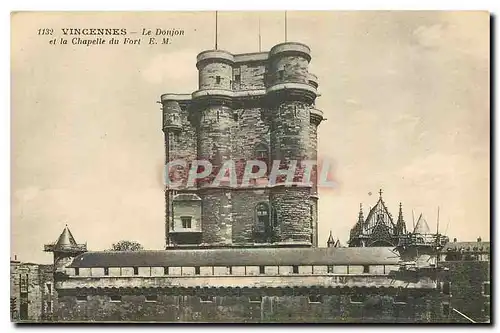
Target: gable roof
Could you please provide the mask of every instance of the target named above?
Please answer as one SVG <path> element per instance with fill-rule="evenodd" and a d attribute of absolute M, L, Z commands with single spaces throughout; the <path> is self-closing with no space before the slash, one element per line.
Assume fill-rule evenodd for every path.
<path fill-rule="evenodd" d="M 331 248 L 251 248 L 201 249 L 178 249 L 155 251 L 124 251 L 88 252 L 78 255 L 73 261 L 69 267 L 77 268 L 100 267 L 166 267 L 217 266 L 266 266 L 317 265 L 376 265 L 397 265 L 399 257 L 394 254 L 392 247 L 353 247 L 349 248 L 333 247 Z"/>
<path fill-rule="evenodd" d="M 389 218 L 390 223 L 394 226 L 394 222 L 393 221 L 392 216 L 389 212 L 383 200 L 382 201 L 382 197 L 380 197 L 376 205 L 370 209 L 370 211 L 365 221 L 364 226 L 366 226 L 369 222 L 374 214 L 378 211 L 381 211 L 386 214 Z"/>

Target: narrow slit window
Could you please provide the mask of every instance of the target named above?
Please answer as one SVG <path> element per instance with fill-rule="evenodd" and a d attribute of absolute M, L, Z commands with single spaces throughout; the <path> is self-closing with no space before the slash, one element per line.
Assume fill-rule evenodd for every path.
<path fill-rule="evenodd" d="M 145 296 L 146 302 L 156 302 L 158 298 L 159 297 L 155 294 L 151 295 L 152 294 L 148 295 Z"/>
<path fill-rule="evenodd" d="M 284 70 L 282 69 L 283 70 L 279 70 L 278 73 L 278 78 L 279 80 L 283 80 L 284 78 Z"/>
<path fill-rule="evenodd" d="M 366 297 L 364 295 L 360 294 L 354 294 L 356 295 L 351 295 L 350 300 L 351 303 L 363 303 L 365 301 Z"/>
<path fill-rule="evenodd" d="M 123 298 L 119 295 L 110 295 L 110 301 L 115 302 L 120 302 L 122 299 Z"/>
<path fill-rule="evenodd" d="M 220 76 L 216 76 L 216 84 L 220 84 L 221 82 L 221 77 Z"/>
<path fill-rule="evenodd" d="M 490 296 L 490 282 L 487 282 L 483 283 L 483 295 L 488 296 Z"/>
<path fill-rule="evenodd" d="M 213 302 L 213 296 L 206 295 L 202 295 L 201 297 L 200 295 L 200 302 L 205 303 L 209 303 Z"/>
<path fill-rule="evenodd" d="M 450 294 L 450 283 L 449 281 L 445 281 L 444 283 L 443 281 L 443 294 L 448 295 Z"/>
<path fill-rule="evenodd" d="M 104 275 L 109 275 L 109 269 L 110 268 L 106 267 L 104 269 Z"/>
<path fill-rule="evenodd" d="M 295 266 L 292 266 L 292 270 L 293 274 L 298 274 L 299 272 L 299 267 L 297 265 L 293 265 Z"/>
<path fill-rule="evenodd" d="M 449 316 L 450 310 L 450 305 L 447 303 L 443 303 L 442 306 L 442 310 L 443 316 Z"/>
<path fill-rule="evenodd" d="M 139 268 L 137 267 L 132 268 L 134 269 L 134 275 L 139 275 Z"/>
<path fill-rule="evenodd" d="M 200 268 L 201 267 L 197 266 L 195 268 L 195 275 L 200 275 Z"/>
<path fill-rule="evenodd" d="M 321 303 L 322 301 L 322 296 L 320 295 L 309 295 L 308 300 L 309 303 Z"/>
<path fill-rule="evenodd" d="M 262 296 L 258 295 L 259 296 L 249 296 L 249 302 L 252 303 L 261 303 L 262 299 Z"/>
<path fill-rule="evenodd" d="M 393 298 L 395 304 L 407 304 L 408 300 L 408 299 L 407 295 L 398 295 L 394 296 L 394 300 Z"/>
<path fill-rule="evenodd" d="M 265 266 L 259 266 L 259 274 L 265 274 Z"/>

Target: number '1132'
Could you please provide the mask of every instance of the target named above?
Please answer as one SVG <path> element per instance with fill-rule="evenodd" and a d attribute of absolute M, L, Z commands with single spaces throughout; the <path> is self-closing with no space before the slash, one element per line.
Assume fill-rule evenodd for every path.
<path fill-rule="evenodd" d="M 53 33 L 53 29 L 48 28 L 44 28 L 42 29 L 38 29 L 38 35 L 52 35 Z"/>

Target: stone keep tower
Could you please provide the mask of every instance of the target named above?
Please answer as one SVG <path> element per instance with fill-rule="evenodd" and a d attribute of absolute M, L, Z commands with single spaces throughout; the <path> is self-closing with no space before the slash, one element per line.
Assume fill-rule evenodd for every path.
<path fill-rule="evenodd" d="M 312 157 L 310 142 L 311 109 L 316 97 L 316 88 L 309 83 L 308 65 L 311 59 L 309 48 L 305 45 L 297 43 L 283 43 L 275 46 L 269 51 L 268 69 L 266 84 L 266 90 L 269 110 L 267 110 L 271 128 L 270 133 L 271 161 L 281 161 L 283 167 L 288 167 L 288 163 L 302 162 Z M 284 242 L 293 242 L 314 243 L 311 237 L 314 226 L 313 215 L 316 209 L 311 201 L 312 187 L 308 184 L 297 185 L 291 188 L 277 182 L 270 190 L 270 202 L 272 207 L 276 208 L 277 219 L 279 228 L 279 241 Z"/>
<path fill-rule="evenodd" d="M 210 162 L 213 168 L 212 175 L 205 181 L 201 181 L 198 186 L 203 205 L 208 208 L 202 210 L 202 219 L 204 227 L 202 238 L 204 243 L 227 244 L 232 244 L 232 190 L 223 184 L 212 186 L 214 177 L 225 161 L 234 160 L 232 152 L 232 139 L 235 120 L 232 108 L 232 85 L 234 58 L 232 54 L 219 50 L 201 52 L 197 57 L 197 67 L 199 71 L 199 90 L 193 94 L 194 111 L 197 122 L 197 154 L 198 160 Z"/>
<path fill-rule="evenodd" d="M 268 52 L 234 54 L 221 50 L 211 50 L 202 52 L 198 55 L 196 64 L 199 74 L 199 88 L 191 94 L 165 94 L 161 96 L 166 163 L 181 159 L 186 165 L 170 168 L 170 177 L 174 174 L 185 181 L 188 177 L 189 167 L 196 161 L 208 161 L 212 166 L 212 173 L 200 181 L 174 188 L 167 185 L 165 190 L 166 208 L 166 248 L 181 246 L 317 246 L 317 186 L 316 167 L 312 173 L 311 182 L 288 186 L 280 182 L 254 183 L 249 187 L 233 187 L 227 181 L 214 185 L 213 181 L 224 162 L 231 161 L 236 163 L 257 160 L 265 161 L 268 168 L 265 178 L 270 175 L 273 161 L 278 160 L 284 168 L 291 161 L 317 160 L 317 127 L 323 119 L 322 114 L 314 105 L 318 85 L 316 77 L 308 72 L 308 66 L 311 59 L 310 50 L 305 44 L 288 42 L 276 45 Z"/>

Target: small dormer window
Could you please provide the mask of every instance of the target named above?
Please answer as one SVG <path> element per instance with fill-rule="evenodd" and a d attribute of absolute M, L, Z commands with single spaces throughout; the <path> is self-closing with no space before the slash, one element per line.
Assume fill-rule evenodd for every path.
<path fill-rule="evenodd" d="M 221 77 L 220 76 L 216 76 L 216 84 L 220 84 L 221 82 Z"/>

